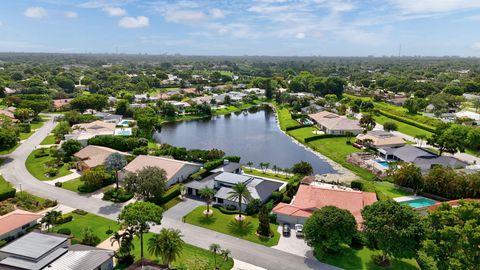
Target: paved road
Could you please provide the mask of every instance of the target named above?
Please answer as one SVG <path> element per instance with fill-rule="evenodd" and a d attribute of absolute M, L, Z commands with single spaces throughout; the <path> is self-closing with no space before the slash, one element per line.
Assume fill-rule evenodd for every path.
<path fill-rule="evenodd" d="M 208 248 L 211 243 L 218 243 L 224 248 L 230 249 L 233 258 L 269 269 L 283 270 L 292 269 L 300 270 L 315 269 L 323 269 L 328 270 L 337 268 L 317 261 L 274 249 L 266 247 L 243 240 L 188 224 L 186 224 L 177 219 L 179 215 L 174 212 L 170 213 L 167 212 L 162 220 L 162 225 L 153 227 L 151 231 L 158 232 L 161 227 L 177 228 L 181 230 L 185 241 L 190 244 L 204 248 Z M 25 166 L 26 159 L 31 152 L 51 131 L 55 127 L 56 123 L 51 119 L 41 128 L 28 139 L 24 142 L 12 153 L 6 156 L 4 162 L 0 167 L 0 171 L 6 180 L 10 182 L 20 189 L 41 197 L 56 200 L 60 203 L 75 208 L 80 209 L 115 220 L 116 220 L 123 204 L 116 204 L 108 202 L 89 196 L 85 196 L 60 188 L 42 182 L 33 177 L 28 171 Z"/>

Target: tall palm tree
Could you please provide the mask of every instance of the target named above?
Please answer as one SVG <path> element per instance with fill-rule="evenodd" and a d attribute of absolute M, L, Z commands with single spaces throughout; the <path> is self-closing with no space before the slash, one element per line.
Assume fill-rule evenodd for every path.
<path fill-rule="evenodd" d="M 199 191 L 199 195 L 204 198 L 206 199 L 207 211 L 207 216 L 210 212 L 210 206 L 213 200 L 214 196 L 216 193 L 217 192 L 213 189 L 206 187 Z"/>
<path fill-rule="evenodd" d="M 209 250 L 213 253 L 214 257 L 214 263 L 215 269 L 219 269 L 217 267 L 217 263 L 216 258 L 217 260 L 217 254 L 219 253 L 220 249 L 221 248 L 219 244 L 213 243 L 209 246 Z"/>
<path fill-rule="evenodd" d="M 173 262 L 181 255 L 184 243 L 185 243 L 182 239 L 181 231 L 177 229 L 169 229 L 163 228 L 160 233 L 155 235 L 148 240 L 148 249 L 149 253 L 153 255 L 162 259 L 162 262 L 168 266 Z"/>
<path fill-rule="evenodd" d="M 253 165 L 253 162 L 249 161 L 245 164 L 249 167 L 250 171 L 251 170 Z"/>
<path fill-rule="evenodd" d="M 50 210 L 52 211 L 47 212 L 40 222 L 44 224 L 47 228 L 47 230 L 49 230 L 55 225 L 62 214 L 62 212 L 60 211 Z"/>
<path fill-rule="evenodd" d="M 247 202 L 251 200 L 251 194 L 246 184 L 244 183 L 237 183 L 232 187 L 232 191 L 229 192 L 228 195 L 227 199 L 233 201 L 238 201 L 239 217 L 240 222 L 242 219 L 242 201 L 244 200 Z"/>
<path fill-rule="evenodd" d="M 229 259 L 230 253 L 231 253 L 229 249 L 222 249 L 221 252 L 220 252 L 224 259 L 224 261 L 227 261 Z"/>
<path fill-rule="evenodd" d="M 277 165 L 273 165 L 272 168 L 273 171 L 276 176 L 277 174 L 277 172 L 279 168 L 278 169 Z"/>

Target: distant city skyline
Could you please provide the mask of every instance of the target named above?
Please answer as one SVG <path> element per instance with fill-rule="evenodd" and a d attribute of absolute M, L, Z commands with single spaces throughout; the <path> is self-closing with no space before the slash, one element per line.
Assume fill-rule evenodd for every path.
<path fill-rule="evenodd" d="M 333 0 L 299 0 L 213 1 L 109 0 L 24 0 L 20 1 L 1 1 L 0 6 L 0 52 L 9 52 L 102 53 L 212 55 L 324 56 L 396 56 L 400 54 L 404 56 L 480 56 L 480 0 L 353 0 L 349 1 Z"/>

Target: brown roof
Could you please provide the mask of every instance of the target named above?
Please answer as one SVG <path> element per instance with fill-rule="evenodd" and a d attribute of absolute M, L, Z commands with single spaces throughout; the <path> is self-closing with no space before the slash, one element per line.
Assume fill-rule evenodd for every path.
<path fill-rule="evenodd" d="M 136 172 L 148 166 L 157 167 L 161 168 L 165 170 L 167 175 L 167 179 L 169 179 L 179 172 L 184 166 L 189 165 L 194 165 L 200 167 L 200 165 L 194 163 L 166 158 L 154 156 L 143 155 L 139 155 L 132 161 L 128 165 L 124 167 L 124 170 L 128 172 Z"/>
<path fill-rule="evenodd" d="M 458 207 L 456 206 L 460 205 L 460 202 L 465 201 L 475 201 L 480 203 L 480 199 L 475 199 L 467 198 L 469 199 L 464 199 L 452 200 L 443 202 L 439 202 L 435 204 L 428 206 L 415 209 L 416 210 L 426 210 L 433 211 L 435 210 L 444 203 L 449 205 L 453 207 Z"/>
<path fill-rule="evenodd" d="M 20 210 L 16 210 L 0 217 L 0 235 L 3 235 L 12 231 L 29 223 L 38 219 L 42 218 L 42 215 L 33 213 L 26 211 Z"/>
<path fill-rule="evenodd" d="M 333 206 L 350 211 L 355 218 L 358 224 L 362 224 L 363 220 L 361 215 L 361 211 L 365 206 L 370 205 L 377 201 L 376 194 L 371 192 L 364 192 L 352 190 L 346 190 L 334 188 L 329 188 L 313 186 L 300 185 L 295 198 L 291 204 L 279 203 L 273 210 L 274 213 L 295 216 L 308 217 L 317 209 L 319 209 L 325 206 Z"/>
<path fill-rule="evenodd" d="M 362 130 L 362 128 L 359 124 L 359 120 L 352 120 L 340 115 L 326 111 L 322 111 L 314 114 L 309 114 L 309 117 L 322 126 L 330 130 Z"/>
<path fill-rule="evenodd" d="M 53 100 L 54 105 L 55 109 L 56 107 L 57 109 L 69 104 L 72 99 L 55 99 L 57 100 Z"/>
<path fill-rule="evenodd" d="M 111 132 L 113 136 L 115 130 L 116 124 L 114 123 L 105 122 L 100 120 L 99 120 L 89 123 L 79 124 L 75 125 L 72 127 L 73 131 L 72 133 L 82 133 L 82 132 L 94 134 L 104 134 L 109 133 Z"/>
<path fill-rule="evenodd" d="M 93 145 L 89 145 L 74 154 L 74 156 L 80 159 L 87 165 L 91 168 L 101 165 L 104 163 L 106 158 L 110 155 L 114 153 L 118 153 L 123 155 L 127 155 L 126 153 L 112 149 L 107 147 Z"/>
<path fill-rule="evenodd" d="M 15 107 L 8 107 L 10 108 L 6 108 L 0 109 L 0 115 L 4 115 L 9 118 L 11 119 L 15 119 L 15 117 L 14 113 L 16 109 Z"/>
<path fill-rule="evenodd" d="M 400 137 L 396 136 L 391 133 L 383 131 L 379 131 L 375 130 L 376 131 L 370 131 L 365 134 L 359 134 L 356 138 L 361 141 L 368 139 L 372 140 L 374 146 L 379 147 L 394 145 L 405 145 L 406 143 L 404 139 Z"/>

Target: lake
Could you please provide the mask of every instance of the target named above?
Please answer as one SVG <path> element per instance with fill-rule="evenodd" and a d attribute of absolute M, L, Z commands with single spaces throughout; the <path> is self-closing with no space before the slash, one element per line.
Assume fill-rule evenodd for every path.
<path fill-rule="evenodd" d="M 270 107 L 254 108 L 236 113 L 197 120 L 170 123 L 163 126 L 161 133 L 154 134 L 158 143 L 165 143 L 190 149 L 210 149 L 215 148 L 223 150 L 226 154 L 240 156 L 243 164 L 249 161 L 253 162 L 255 167 L 259 168 L 259 162 L 270 162 L 270 168 L 274 165 L 284 168 L 289 168 L 294 164 L 303 160 L 312 164 L 315 174 L 330 173 L 336 172 L 329 164 L 303 147 L 293 142 L 291 138 L 282 132 L 277 125 L 275 112 Z"/>

